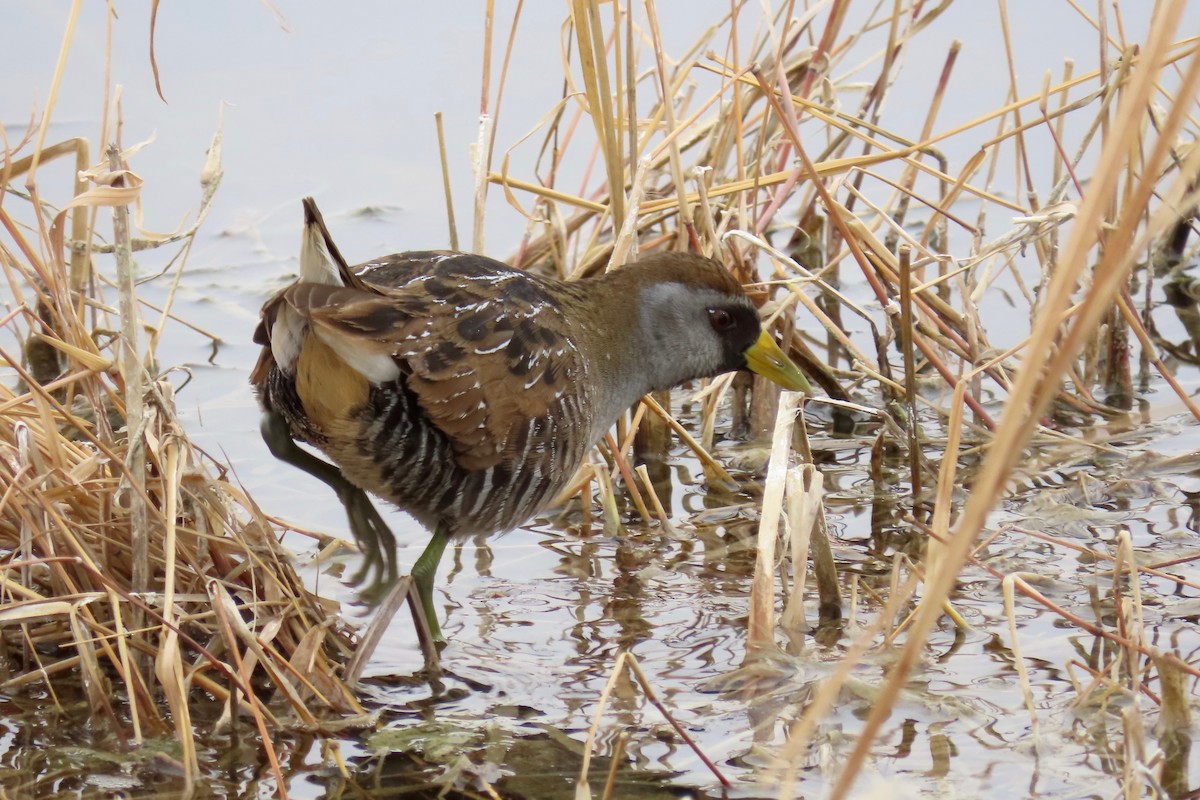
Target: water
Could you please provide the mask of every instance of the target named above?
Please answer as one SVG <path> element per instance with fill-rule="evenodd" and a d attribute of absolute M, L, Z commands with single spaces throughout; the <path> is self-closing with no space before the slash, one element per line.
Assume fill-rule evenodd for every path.
<path fill-rule="evenodd" d="M 520 797 L 572 796 L 585 738 L 619 650 L 632 651 L 673 716 L 734 783 L 730 797 L 773 796 L 763 776 L 814 692 L 886 597 L 896 553 L 917 554 L 920 538 L 906 518 L 906 490 L 898 477 L 888 490 L 868 480 L 872 428 L 835 440 L 818 424 L 814 433 L 827 480 L 829 523 L 842 573 L 855 576 L 861 605 L 844 625 L 795 646 L 764 696 L 714 692 L 714 680 L 735 671 L 744 657 L 756 511 L 754 495 L 713 498 L 693 476 L 700 472 L 681 452 L 672 515 L 681 535 L 633 525 L 621 541 L 554 517 L 501 537 L 467 541 L 445 557 L 434 602 L 450 642 L 442 658 L 452 673 L 440 695 L 411 677 L 421 662 L 409 623 L 399 615 L 366 671 L 365 700 L 383 712 L 383 732 L 335 740 L 354 777 L 341 777 L 324 745 L 301 734 L 280 736 L 294 797 L 338 797 L 350 781 L 382 796 L 470 760 L 461 785 L 482 779 Z M 301 195 L 316 196 L 336 237 L 352 262 L 390 251 L 448 245 L 432 113 L 444 112 L 458 218 L 465 226 L 471 190 L 469 155 L 478 117 L 483 5 L 367 4 L 281 8 L 283 21 L 264 4 L 161 5 L 155 46 L 167 104 L 156 98 L 147 52 L 147 9 L 122 7 L 114 30 L 113 81 L 123 85 L 124 143 L 157 137 L 133 162 L 146 181 L 146 228 L 170 231 L 195 207 L 205 148 L 223 118 L 225 181 L 185 268 L 174 308 L 217 340 L 174 324 L 158 349 L 160 363 L 185 366 L 193 380 L 179 394 L 180 409 L 198 445 L 226 459 L 263 509 L 311 529 L 343 534 L 345 514 L 323 486 L 270 458 L 257 435 L 257 410 L 245 382 L 258 348 L 249 341 L 261 302 L 296 271 Z M 1170 454 L 1195 450 L 1194 424 L 1159 391 L 1137 435 L 1114 440 L 1125 454 L 1103 465 L 1084 455 L 1079 464 L 1025 485 L 990 520 L 996 535 L 963 578 L 955 607 L 973 627 L 962 632 L 944 620 L 875 747 L 859 786 L 882 786 L 893 796 L 1113 796 L 1121 782 L 1120 710 L 1134 701 L 1120 692 L 1087 691 L 1105 648 L 1098 640 L 1031 601 L 1018 602 L 1018 630 L 1037 711 L 1037 735 L 1017 680 L 999 584 L 984 568 L 1037 573 L 1041 592 L 1075 614 L 1112 623 L 1111 578 L 1077 552 L 1029 534 L 1030 530 L 1106 550 L 1123 530 L 1148 561 L 1164 562 L 1196 551 L 1195 477 L 1129 458 L 1139 451 Z M 0 707 L 0 785 L 29 796 L 170 794 L 180 783 L 163 759 L 126 753 L 100 726 L 76 726 L 82 705 L 51 713 L 46 696 L 15 692 Z M 621 747 L 620 797 L 676 797 L 690 787 L 718 796 L 712 775 L 632 683 L 621 681 L 602 719 L 590 784 L 598 794 L 611 755 Z M 1000 106 L 1007 83 L 993 9 L 955 3 L 909 53 L 903 76 L 928 88 L 953 37 L 966 41 L 955 80 L 972 84 L 943 109 L 942 130 Z M 561 6 L 526 4 L 497 126 L 497 159 L 526 132 L 563 91 L 559 57 Z M 11 32 L 1 100 L 9 141 L 18 139 L 31 106 L 43 104 L 67 10 L 59 5 L 23 1 L 5 8 Z M 798 775 L 797 795 L 816 795 L 835 778 L 895 654 L 880 639 L 821 727 Z M 1097 59 L 1095 39 L 1066 5 L 1010 2 L 1024 93 L 1039 91 L 1043 72 L 1074 56 L 1079 74 Z M 97 136 L 104 83 L 103 7 L 85 4 L 49 137 Z M 1197 650 L 1195 590 L 1146 576 L 1148 640 L 1190 658 Z M 212 796 L 265 794 L 272 789 L 254 743 L 215 735 L 203 743 Z M 336 579 L 357 567 L 353 557 L 316 565 L 307 539 L 290 535 L 304 577 L 358 621 L 353 592 Z M 728 4 L 709 2 L 662 8 L 667 52 L 682 52 Z M 501 258 L 517 245 L 526 223 L 492 190 L 485 249 Z M 1123 476 L 1150 487 L 1144 494 L 1123 489 L 1093 502 L 1059 492 L 1085 475 L 1110 488 Z M 426 533 L 401 514 L 388 512 L 407 568 L 424 547 Z M 896 96 L 888 123 L 915 136 L 929 98 Z M 43 196 L 63 197 L 70 173 L 53 163 L 40 176 Z M 957 169 L 990 131 L 944 144 Z M 498 7 L 495 63 L 498 68 L 512 8 Z M 536 146 L 517 147 L 512 174 L 529 175 Z M 139 254 L 146 276 L 166 267 L 167 253 Z M 139 289 L 152 302 L 166 299 L 167 280 Z M 1145 21 L 1127 5 L 1129 37 L 1136 38 Z M 992 342 L 1006 346 L 1025 334 L 1018 324 Z M 1170 319 L 1159 320 L 1168 336 L 1182 337 Z M 1170 568 L 1195 582 L 1193 565 Z"/>

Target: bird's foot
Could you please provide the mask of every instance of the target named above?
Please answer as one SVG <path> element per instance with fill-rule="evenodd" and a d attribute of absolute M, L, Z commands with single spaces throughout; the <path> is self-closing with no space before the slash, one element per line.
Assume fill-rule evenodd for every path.
<path fill-rule="evenodd" d="M 374 603 L 383 598 L 397 579 L 396 548 L 394 535 L 365 492 L 361 489 L 348 483 L 338 489 L 338 495 L 347 512 L 352 534 L 364 556 L 363 564 L 350 580 L 352 585 L 363 586 L 360 595 L 369 601 L 374 597 Z"/>

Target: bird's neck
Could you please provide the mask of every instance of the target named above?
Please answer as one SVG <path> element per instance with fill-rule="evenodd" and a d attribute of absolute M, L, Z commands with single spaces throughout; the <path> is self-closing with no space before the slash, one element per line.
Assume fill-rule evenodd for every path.
<path fill-rule="evenodd" d="M 579 320 L 589 329 L 583 344 L 587 351 L 583 354 L 591 373 L 588 378 L 599 394 L 595 399 L 598 424 L 609 425 L 644 394 L 676 384 L 668 365 L 663 363 L 665 343 L 656 341 L 652 331 L 647 330 L 643 300 L 646 292 L 655 282 L 647 269 L 623 268 L 578 283 L 586 310 L 579 314 Z"/>

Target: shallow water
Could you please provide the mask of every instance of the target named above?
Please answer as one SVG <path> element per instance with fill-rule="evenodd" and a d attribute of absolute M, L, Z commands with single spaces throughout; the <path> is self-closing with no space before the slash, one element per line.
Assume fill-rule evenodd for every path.
<path fill-rule="evenodd" d="M 422 666 L 410 626 L 400 614 L 368 667 L 364 698 L 383 713 L 383 730 L 337 742 L 363 791 L 387 797 L 469 759 L 477 775 L 516 797 L 572 797 L 584 741 L 618 651 L 630 650 L 673 715 L 734 784 L 730 797 L 774 796 L 763 775 L 821 678 L 830 674 L 856 632 L 878 613 L 898 553 L 917 554 L 921 535 L 905 519 L 908 492 L 901 479 L 877 488 L 868 472 L 873 429 L 834 439 L 817 420 L 812 436 L 826 480 L 829 527 L 847 592 L 853 575 L 860 603 L 843 622 L 799 640 L 758 697 L 714 687 L 742 663 L 757 511 L 753 495 L 714 498 L 696 481 L 696 467 L 681 453 L 671 512 L 679 535 L 630 523 L 627 539 L 579 530 L 576 518 L 551 518 L 503 536 L 464 542 L 443 561 L 435 602 L 450 642 L 442 657 L 451 672 L 440 694 L 410 676 Z M 203 9 L 163 4 L 156 43 L 169 106 L 154 98 L 146 54 L 144 8 L 121 9 L 113 77 L 125 87 L 126 141 L 159 137 L 133 164 L 147 179 L 147 227 L 169 230 L 197 200 L 196 179 L 223 100 L 226 178 L 211 216 L 195 245 L 177 295 L 176 313 L 217 335 L 219 343 L 176 325 L 158 348 L 160 363 L 183 365 L 192 376 L 178 402 L 197 444 L 227 460 L 263 509 L 310 529 L 344 534 L 344 513 L 323 486 L 270 459 L 257 434 L 257 412 L 245 382 L 257 348 L 249 341 L 261 301 L 294 273 L 302 194 L 314 194 L 350 260 L 446 242 L 431 114 L 444 110 L 461 221 L 470 191 L 467 154 L 478 110 L 480 3 L 458 14 L 432 4 L 286 8 L 287 32 L 264 6 L 212 2 Z M 1099 666 L 1100 641 L 1030 602 L 1018 602 L 1019 637 L 1037 708 L 1036 736 L 1018 683 L 999 583 L 979 566 L 965 572 L 955 606 L 973 627 L 963 632 L 944 621 L 877 744 L 859 785 L 899 796 L 1115 796 L 1122 781 L 1121 694 L 1076 704 L 1091 678 L 1078 665 Z M 1049 476 L 1038 470 L 990 520 L 998 535 L 978 555 L 981 565 L 1041 575 L 1040 591 L 1082 617 L 1112 622 L 1111 577 L 1072 551 L 1029 535 L 1030 530 L 1104 549 L 1124 529 L 1147 562 L 1193 555 L 1198 549 L 1194 466 L 1162 471 L 1141 450 L 1167 456 L 1196 450 L 1196 426 L 1160 391 L 1132 433 L 1113 433 L 1118 455 L 1099 460 L 1089 453 Z M 83 706 L 66 697 L 62 714 L 49 715 L 47 697 L 18 693 L 0 700 L 0 785 L 27 796 L 169 796 L 180 783 L 153 747 L 132 758 L 98 726 L 78 725 Z M 620 798 L 720 794 L 713 777 L 636 688 L 621 682 L 602 719 L 590 784 L 597 793 L 616 748 L 620 747 Z M 497 134 L 500 149 L 521 136 L 561 92 L 557 40 L 563 11 L 526 8 Z M 968 4 L 956 4 L 905 69 L 935 74 L 950 37 L 966 38 L 963 66 L 980 85 L 945 114 L 944 128 L 999 105 L 1006 82 L 995 56 L 996 38 Z M 7 8 L 16 31 L 2 85 L 6 130 L 45 94 L 65 11 L 30 1 Z M 882 645 L 865 660 L 819 733 L 798 777 L 796 795 L 815 795 L 835 777 L 894 655 Z M 100 11 L 87 6 L 51 136 L 90 135 L 98 129 L 103 45 Z M 1012 4 L 1031 92 L 1067 54 L 1085 61 L 1092 45 L 1063 10 Z M 1190 660 L 1200 647 L 1195 592 L 1143 576 L 1149 640 Z M 212 796 L 262 796 L 272 787 L 253 741 L 206 740 Z M 300 735 L 279 737 L 295 797 L 338 797 L 351 792 L 323 745 Z M 314 565 L 308 539 L 288 536 L 306 579 L 362 623 L 353 592 L 337 580 L 358 566 L 352 556 Z M 496 192 L 489 209 L 488 252 L 501 257 L 517 243 L 523 223 Z M 681 51 L 726 4 L 714 1 L 671 14 L 667 50 Z M 419 555 L 427 534 L 404 516 L 390 512 L 405 567 Z M 147 300 L 162 301 L 166 280 L 140 287 Z M 51 165 L 41 185 L 64 185 L 64 168 Z M 146 275 L 162 268 L 160 253 L 139 257 Z M 1171 569 L 1195 582 L 1200 573 L 1190 562 Z M 1158 321 L 1165 336 L 1183 338 L 1169 317 Z"/>

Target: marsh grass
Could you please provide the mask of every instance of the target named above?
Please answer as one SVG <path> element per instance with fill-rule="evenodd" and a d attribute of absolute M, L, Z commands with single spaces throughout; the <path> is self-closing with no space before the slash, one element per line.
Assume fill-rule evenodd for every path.
<path fill-rule="evenodd" d="M 947 129 L 938 113 L 972 82 L 955 72 L 960 45 L 952 43 L 936 81 L 904 91 L 931 98 L 918 134 L 889 128 L 886 104 L 906 55 L 950 4 L 779 3 L 772 15 L 738 2 L 684 53 L 664 53 L 655 5 L 572 0 L 562 40 L 564 97 L 515 148 L 538 148 L 536 176 L 512 173 L 509 152 L 486 177 L 528 221 L 516 262 L 562 275 L 586 275 L 654 248 L 689 247 L 722 256 L 753 286 L 766 316 L 799 358 L 819 348 L 830 368 L 813 376 L 837 400 L 844 385 L 880 428 L 877 446 L 903 452 L 909 524 L 927 540 L 919 563 L 897 559 L 885 605 L 869 610 L 835 672 L 820 683 L 764 778 L 788 798 L 816 733 L 845 682 L 872 652 L 895 651 L 862 730 L 842 757 L 831 796 L 845 797 L 860 774 L 903 687 L 924 656 L 930 633 L 944 616 L 965 625 L 953 608 L 955 586 L 965 571 L 990 570 L 1004 591 L 1010 621 L 1021 604 L 1042 605 L 1069 625 L 1114 644 L 1113 661 L 1091 666 L 1091 685 L 1077 684 L 1081 704 L 1093 691 L 1117 691 L 1157 703 L 1179 692 L 1149 693 L 1144 680 L 1178 681 L 1171 671 L 1200 672 L 1145 639 L 1134 552 L 1127 536 L 1117 548 L 1081 547 L 1106 566 L 1119 610 L 1117 626 L 1081 618 L 1035 589 L 1036 576 L 998 572 L 977 558 L 988 541 L 987 517 L 1018 479 L 1052 473 L 1064 463 L 1047 454 L 1107 449 L 1070 431 L 1091 420 L 1121 419 L 1153 372 L 1198 421 L 1200 412 L 1165 360 L 1149 323 L 1155 278 L 1192 258 L 1180 249 L 1195 219 L 1200 161 L 1196 118 L 1200 41 L 1179 35 L 1183 2 L 1156 2 L 1144 40 L 1126 40 L 1122 3 L 1075 12 L 1095 30 L 1102 66 L 1082 73 L 1069 61 L 1032 93 L 1018 84 L 1008 3 L 997 0 L 1010 95 L 989 113 Z M 805 544 L 821 511 L 812 468 L 773 457 L 767 475 L 743 677 L 778 654 L 784 632 L 792 654 L 804 622 L 797 590 L 780 624 L 774 612 L 791 576 L 804 577 Z M 1164 780 L 1162 759 L 1148 766 L 1143 704 L 1125 709 L 1125 796 L 1138 796 L 1147 774 Z M 703 443 L 689 442 L 704 459 L 722 397 L 739 397 L 727 375 L 704 389 Z M 756 383 L 748 412 L 761 431 L 774 416 L 775 393 Z M 1035 710 L 1015 623 L 1006 631 L 1036 733 Z M 582 183 L 564 186 L 557 169 L 568 160 L 589 165 Z M 789 560 L 775 557 L 774 537 L 794 527 Z M 940 149 L 966 142 L 972 155 L 957 166 Z M 1019 310 L 984 301 L 1003 290 Z M 1028 334 L 1014 337 L 1013 315 L 1028 319 Z M 838 289 L 849 282 L 865 287 L 853 300 Z M 1184 577 L 1157 573 L 1180 588 L 1195 585 Z"/>
<path fill-rule="evenodd" d="M 788 731 L 759 777 L 763 790 L 791 798 L 842 690 L 865 673 L 880 675 L 868 717 L 838 753 L 832 796 L 846 796 L 864 771 L 902 688 L 924 658 L 936 624 L 963 625 L 954 591 L 965 575 L 988 577 L 1003 595 L 1009 620 L 995 632 L 1012 657 L 1035 734 L 1040 721 L 1016 619 L 1021 607 L 1037 606 L 1102 644 L 1094 658 L 1064 664 L 1082 709 L 1120 694 L 1121 791 L 1133 798 L 1148 784 L 1185 786 L 1194 666 L 1146 634 L 1139 575 L 1198 590 L 1176 562 L 1154 563 L 1125 536 L 1110 547 L 1015 527 L 989 529 L 989 514 L 1013 489 L 1092 453 L 1118 458 L 1121 450 L 1084 433 L 1093 420 L 1138 424 L 1126 410 L 1155 374 L 1198 421 L 1200 412 L 1172 368 L 1196 356 L 1169 343 L 1150 324 L 1158 279 L 1185 293 L 1200 168 L 1196 115 L 1200 41 L 1178 32 L 1182 2 L 1158 2 L 1144 40 L 1127 40 L 1121 3 L 1074 10 L 1095 32 L 1101 67 L 1079 71 L 1070 61 L 1032 92 L 1018 83 L 1007 0 L 997 0 L 1010 87 L 990 112 L 948 127 L 942 111 L 973 83 L 958 71 L 959 44 L 948 46 L 940 73 L 904 93 L 930 98 L 915 132 L 892 122 L 887 109 L 908 54 L 952 3 L 783 2 L 771 11 L 737 2 L 683 53 L 667 53 L 656 4 L 570 0 L 561 42 L 564 94 L 510 150 L 498 150 L 494 135 L 523 6 L 517 3 L 508 28 L 488 3 L 473 198 L 472 249 L 485 250 L 488 199 L 499 193 L 527 224 L 513 263 L 566 276 L 588 275 L 657 247 L 688 247 L 721 256 L 748 285 L 770 325 L 829 397 L 807 401 L 838 409 L 874 432 L 871 477 L 880 493 L 904 492 L 905 524 L 924 542 L 918 557 L 896 553 L 885 592 L 831 576 L 820 470 L 796 457 L 809 451 L 806 426 L 768 386 L 723 376 L 697 389 L 692 431 L 651 397 L 622 422 L 578 485 L 586 515 L 616 535 L 625 523 L 617 496 L 630 494 L 636 515 L 649 524 L 671 525 L 646 470 L 629 463 L 644 421 L 660 420 L 697 454 L 710 488 L 735 484 L 714 451 L 724 409 L 749 432 L 772 437 L 745 661 L 721 689 L 751 702 L 789 679 L 789 664 L 805 656 L 812 612 L 804 563 L 812 551 L 823 622 L 840 606 L 848 621 L 838 658 L 794 717 L 773 719 Z M 171 371 L 155 364 L 155 346 L 180 320 L 140 300 L 128 256 L 133 247 L 178 247 L 172 281 L 184 268 L 195 227 L 169 236 L 141 236 L 126 216 L 141 191 L 129 149 L 94 158 L 83 140 L 47 144 L 54 90 L 41 120 L 4 149 L 0 256 L 16 302 L 1 322 L 23 351 L 0 350 L 22 385 L 0 388 L 0 633 L 6 690 L 82 691 L 96 718 L 135 741 L 169 730 L 184 744 L 182 767 L 190 783 L 201 769 L 191 742 L 208 729 L 253 723 L 284 791 L 271 736 L 284 729 L 326 732 L 369 723 L 339 671 L 351 652 L 334 610 L 303 589 L 277 542 L 274 526 L 224 467 L 191 445 L 175 414 Z M 1088 617 L 1047 597 L 1038 574 L 995 568 L 986 547 L 1003 532 L 1086 556 L 1115 614 Z M 73 155 L 80 178 L 71 187 L 38 185 L 39 164 Z M 197 226 L 220 183 L 219 134 L 202 173 Z M 612 674 L 632 670 L 648 697 L 654 683 L 623 653 Z M 101 142 L 117 138 L 105 97 Z M 511 166 L 532 152 L 535 166 L 524 173 Z"/>
<path fill-rule="evenodd" d="M 177 767 L 190 792 L 200 772 L 196 740 L 207 733 L 252 726 L 280 787 L 287 786 L 272 744 L 275 735 L 288 730 L 313 732 L 369 719 L 338 673 L 351 648 L 333 607 L 304 589 L 276 537 L 274 526 L 223 465 L 193 447 L 177 416 L 173 388 L 184 376 L 156 364 L 155 346 L 176 322 L 170 304 L 158 309 L 139 302 L 132 250 L 174 246 L 174 285 L 221 180 L 219 131 L 203 161 L 195 225 L 170 235 L 146 234 L 131 221 L 130 209 L 140 202 L 141 180 L 127 162 L 138 148 L 122 151 L 119 141 L 95 164 L 84 139 L 45 144 L 55 100 L 53 88 L 44 113 L 19 141 L 6 143 L 2 165 L 0 258 L 16 303 L 3 318 L 4 340 L 0 357 L 20 382 L 0 388 L 0 657 L 3 691 L 41 693 L 62 712 L 60 696 L 85 698 L 97 735 L 107 733 L 131 748 L 163 736 L 178 742 Z M 38 171 L 56 158 L 73 157 L 77 176 L 73 186 L 41 185 Z M 55 82 L 72 43 L 77 6 L 71 15 Z M 118 138 L 106 112 L 101 139 Z"/>

